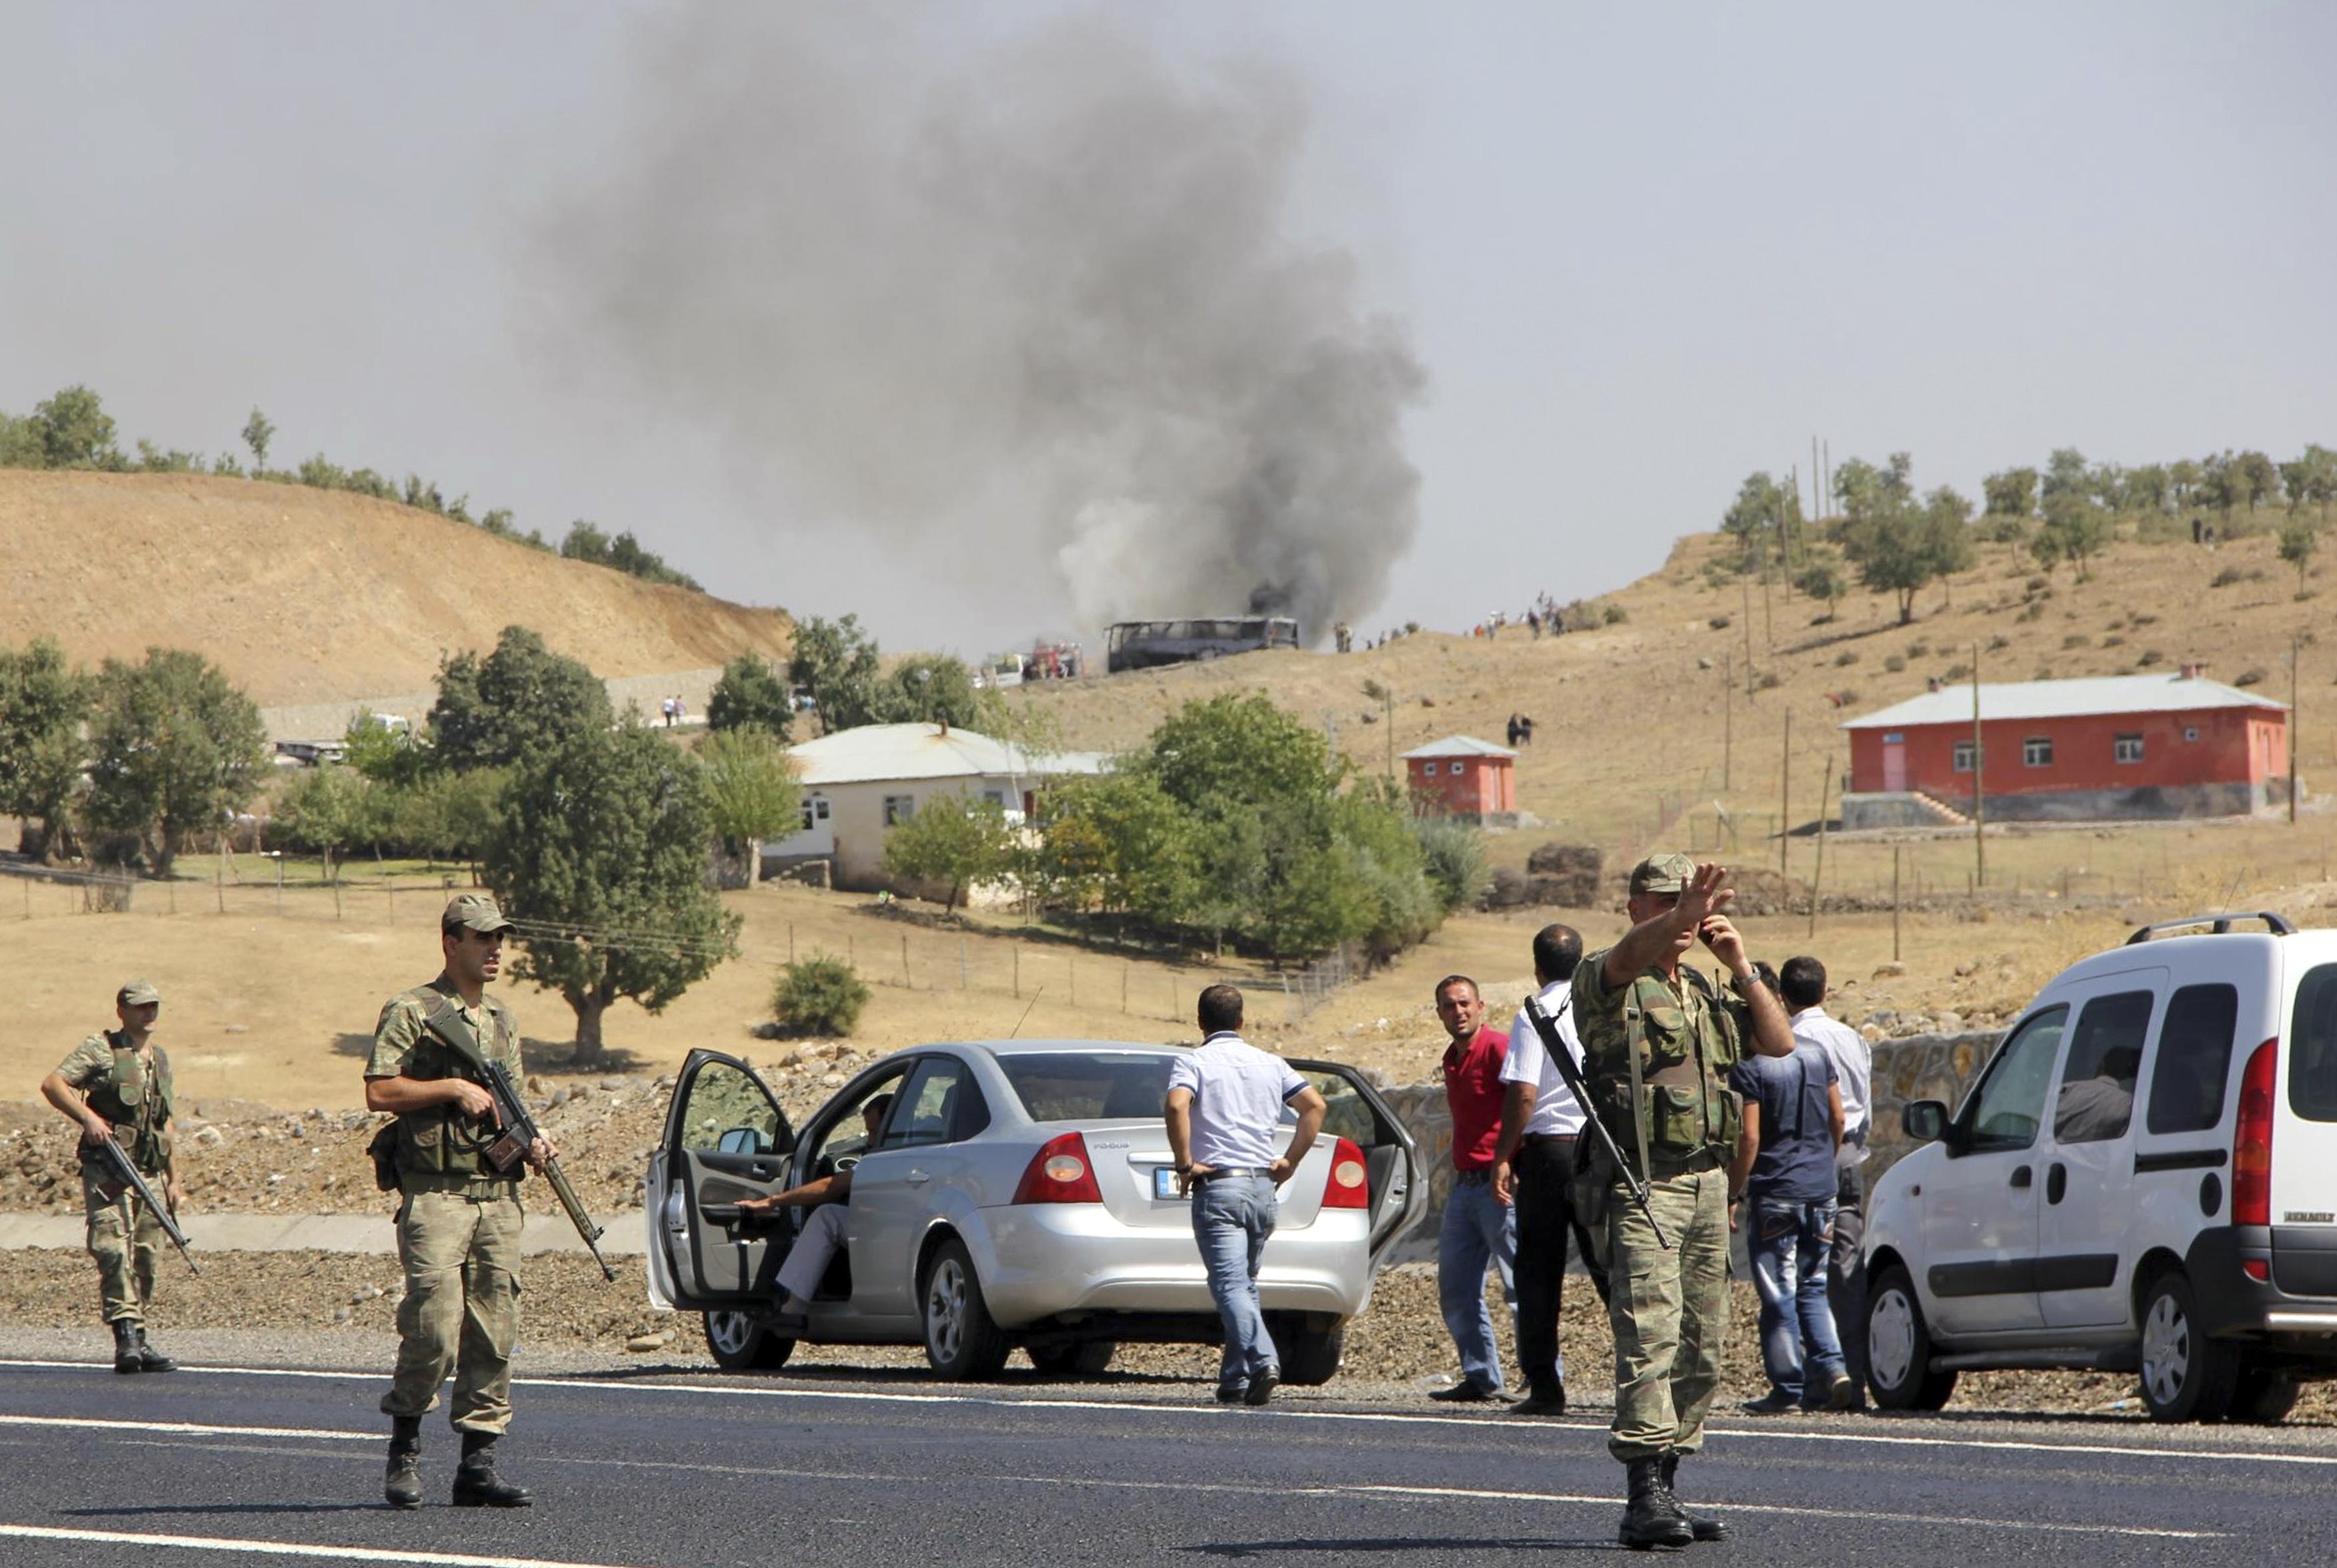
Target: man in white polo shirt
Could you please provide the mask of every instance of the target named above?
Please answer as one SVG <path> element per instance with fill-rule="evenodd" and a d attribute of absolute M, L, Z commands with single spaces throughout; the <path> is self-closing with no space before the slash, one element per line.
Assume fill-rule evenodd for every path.
<path fill-rule="evenodd" d="M 1171 1069 L 1164 1117 L 1180 1193 L 1190 1193 L 1192 1225 L 1224 1330 L 1217 1400 L 1265 1405 L 1279 1382 L 1278 1358 L 1264 1320 L 1256 1285 L 1263 1248 L 1277 1219 L 1276 1189 L 1303 1161 L 1328 1109 L 1325 1098 L 1285 1061 L 1242 1040 L 1243 998 L 1238 988 L 1218 983 L 1202 990 L 1197 1017 L 1205 1038 L 1200 1047 L 1178 1060 Z M 1287 1149 L 1277 1155 L 1275 1138 L 1286 1104 L 1296 1113 L 1296 1127 Z"/>
<path fill-rule="evenodd" d="M 1511 1413 L 1530 1417 L 1563 1415 L 1567 1405 L 1559 1325 L 1569 1234 L 1603 1303 L 1609 1294 L 1606 1273 L 1573 1213 L 1569 1188 L 1584 1115 L 1522 1007 L 1516 1015 L 1501 1076 L 1507 1087 L 1494 1169 L 1495 1197 L 1516 1207 L 1515 1276 L 1518 1358 L 1529 1394 Z M 1554 923 L 1538 932 L 1532 941 L 1533 964 L 1542 1008 L 1554 1018 L 1562 1041 L 1579 1066 L 1582 1052 L 1571 1015 L 1572 976 L 1583 955 L 1582 939 L 1571 927 Z"/>
<path fill-rule="evenodd" d="M 1843 1108 L 1844 1135 L 1836 1151 L 1838 1193 L 1833 1245 L 1828 1257 L 1828 1298 L 1835 1320 L 1846 1372 L 1855 1385 L 1854 1408 L 1865 1408 L 1867 1373 L 1866 1279 L 1863 1251 L 1863 1189 L 1858 1166 L 1867 1159 L 1872 1116 L 1872 1052 L 1857 1031 L 1828 1015 L 1822 1005 L 1829 992 L 1826 969 L 1815 957 L 1799 956 L 1788 959 L 1780 972 L 1779 989 L 1796 1044 L 1818 1047 L 1833 1065 Z"/>

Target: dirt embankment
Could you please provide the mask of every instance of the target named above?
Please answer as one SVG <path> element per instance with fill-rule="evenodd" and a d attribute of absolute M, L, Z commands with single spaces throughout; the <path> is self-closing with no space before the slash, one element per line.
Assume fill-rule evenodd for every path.
<path fill-rule="evenodd" d="M 77 660 L 140 656 L 151 643 L 192 648 L 213 659 L 260 705 L 321 702 L 421 690 L 431 685 L 443 653 L 490 646 L 504 624 L 525 624 L 603 677 L 656 674 L 715 666 L 745 650 L 783 657 L 792 645 L 793 621 L 783 610 L 749 608 L 540 551 L 430 512 L 357 495 L 288 484 L 188 474 L 125 474 L 0 470 L 0 643 L 51 635 Z"/>

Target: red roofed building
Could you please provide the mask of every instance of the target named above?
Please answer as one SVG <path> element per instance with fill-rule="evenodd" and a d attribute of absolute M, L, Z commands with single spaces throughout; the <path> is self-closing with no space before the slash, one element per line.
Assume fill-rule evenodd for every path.
<path fill-rule="evenodd" d="M 1455 735 L 1403 754 L 1412 799 L 1428 803 L 1445 814 L 1480 819 L 1514 819 L 1517 811 L 1514 775 L 1516 752 L 1471 737 Z"/>
<path fill-rule="evenodd" d="M 1843 828 L 1921 825 L 1941 820 L 1932 803 L 1968 815 L 1973 804 L 1976 754 L 1990 820 L 2072 820 L 2244 814 L 2286 798 L 2288 712 L 2286 705 L 2210 680 L 2191 667 L 2177 674 L 1983 684 L 1978 689 L 1980 753 L 1975 753 L 1974 693 L 1970 685 L 1941 688 L 1846 723 L 1852 750 L 1849 786 L 1843 799 Z"/>

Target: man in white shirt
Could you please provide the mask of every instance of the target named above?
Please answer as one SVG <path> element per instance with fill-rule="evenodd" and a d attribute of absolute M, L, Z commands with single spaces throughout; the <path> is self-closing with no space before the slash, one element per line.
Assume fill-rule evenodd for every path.
<path fill-rule="evenodd" d="M 1224 1330 L 1217 1398 L 1220 1403 L 1266 1404 L 1279 1380 L 1278 1357 L 1262 1315 L 1257 1283 L 1263 1248 L 1277 1220 L 1276 1188 L 1293 1174 L 1311 1146 L 1328 1107 L 1322 1095 L 1279 1058 L 1242 1040 L 1243 998 L 1238 988 L 1218 983 L 1201 991 L 1198 1017 L 1205 1038 L 1200 1047 L 1178 1060 L 1171 1070 L 1165 1107 L 1166 1126 L 1180 1193 L 1190 1193 L 1192 1224 Z M 1296 1126 L 1287 1149 L 1277 1154 L 1275 1139 L 1286 1104 L 1296 1113 Z"/>
<path fill-rule="evenodd" d="M 1573 1212 L 1569 1187 L 1584 1114 L 1522 1007 L 1515 1017 L 1501 1076 L 1507 1087 L 1493 1175 L 1496 1200 L 1516 1206 L 1515 1279 L 1519 1362 L 1529 1393 L 1511 1413 L 1529 1416 L 1562 1416 L 1567 1405 L 1558 1332 L 1569 1233 L 1602 1301 L 1608 1297 L 1608 1279 Z M 1571 979 L 1583 953 L 1581 936 L 1570 927 L 1553 923 L 1536 933 L 1531 948 L 1542 1008 L 1553 1016 L 1561 1039 L 1579 1066 L 1582 1053 L 1571 1016 Z"/>
<path fill-rule="evenodd" d="M 1779 989 L 1797 1045 L 1817 1047 L 1833 1064 L 1843 1107 L 1844 1134 L 1836 1154 L 1838 1193 L 1833 1246 L 1828 1260 L 1828 1299 L 1835 1320 L 1847 1372 L 1856 1388 L 1854 1408 L 1865 1408 L 1868 1362 L 1862 1181 L 1857 1167 L 1867 1159 L 1872 1116 L 1872 1053 L 1856 1030 L 1827 1015 L 1822 1005 L 1828 993 L 1826 970 L 1815 957 L 1799 956 L 1789 959 L 1781 969 Z"/>

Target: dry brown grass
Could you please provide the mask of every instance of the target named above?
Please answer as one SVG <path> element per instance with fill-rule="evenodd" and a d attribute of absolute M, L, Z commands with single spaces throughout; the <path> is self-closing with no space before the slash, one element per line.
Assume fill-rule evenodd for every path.
<path fill-rule="evenodd" d="M 794 624 L 782 610 L 751 609 L 562 559 L 412 507 L 304 486 L 186 474 L 112 474 L 0 470 L 0 644 L 53 636 L 78 660 L 139 655 L 152 643 L 200 650 L 262 706 L 352 699 L 428 689 L 443 652 L 490 647 L 504 624 L 524 624 L 605 677 L 704 668 L 744 650 L 784 657 Z"/>

